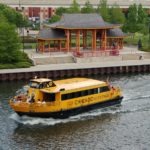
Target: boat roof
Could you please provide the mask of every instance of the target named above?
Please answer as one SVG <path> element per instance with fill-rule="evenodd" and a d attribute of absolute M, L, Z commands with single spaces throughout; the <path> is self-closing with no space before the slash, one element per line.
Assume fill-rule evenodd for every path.
<path fill-rule="evenodd" d="M 29 81 L 41 83 L 53 81 L 51 79 L 45 78 L 34 78 L 36 79 L 32 79 Z"/>
<path fill-rule="evenodd" d="M 55 81 L 54 80 L 54 84 L 57 86 L 45 89 L 40 90 L 43 92 L 50 93 L 54 92 L 54 93 L 58 92 L 62 90 L 66 91 L 67 90 L 75 90 L 87 87 L 93 86 L 97 86 L 101 84 L 107 84 L 103 81 L 95 80 L 96 79 L 80 78 L 73 78 L 69 79 L 67 79 Z"/>

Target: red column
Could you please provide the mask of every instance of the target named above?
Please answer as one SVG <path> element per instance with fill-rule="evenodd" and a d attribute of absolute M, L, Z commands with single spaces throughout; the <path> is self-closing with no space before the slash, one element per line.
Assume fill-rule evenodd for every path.
<path fill-rule="evenodd" d="M 69 53 L 69 45 L 70 41 L 69 30 L 66 30 L 66 38 L 67 36 L 66 41 L 66 49 Z"/>
<path fill-rule="evenodd" d="M 103 29 L 102 32 L 102 49 L 105 50 L 106 50 L 107 39 L 106 38 L 106 29 Z"/>
<path fill-rule="evenodd" d="M 71 35 L 71 31 L 70 29 L 69 36 L 69 41 L 70 39 L 69 43 L 70 41 L 69 46 L 70 52 L 72 48 L 72 41 L 71 37 L 72 33 Z"/>
<path fill-rule="evenodd" d="M 46 51 L 45 50 L 44 45 L 45 45 L 45 41 L 43 41 L 42 44 L 42 52 Z"/>
<path fill-rule="evenodd" d="M 48 49 L 50 53 L 50 39 L 48 43 Z"/>
<path fill-rule="evenodd" d="M 76 35 L 76 48 L 77 52 L 80 52 L 80 30 L 77 30 Z"/>
<path fill-rule="evenodd" d="M 96 30 L 93 30 L 92 33 L 92 50 L 95 51 L 96 49 Z"/>
<path fill-rule="evenodd" d="M 63 41 L 59 40 L 59 51 L 61 51 L 61 50 L 62 46 L 61 48 L 62 42 Z"/>

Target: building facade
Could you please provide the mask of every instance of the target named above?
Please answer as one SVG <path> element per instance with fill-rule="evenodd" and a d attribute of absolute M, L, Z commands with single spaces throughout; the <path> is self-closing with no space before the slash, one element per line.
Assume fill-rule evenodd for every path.
<path fill-rule="evenodd" d="M 54 13 L 55 15 L 55 9 L 59 7 L 70 7 L 70 4 L 71 6 L 73 0 L 35 0 L 31 1 L 27 0 L 0 0 L 0 3 L 6 4 L 10 6 L 11 7 L 15 8 L 16 10 L 21 9 L 23 10 L 25 16 L 29 18 L 33 18 L 34 19 L 40 17 L 43 19 L 45 19 L 50 18 Z M 123 10 L 125 12 L 126 12 L 129 6 L 135 3 L 136 4 L 142 4 L 144 8 L 147 8 L 149 15 L 150 13 L 150 1 L 148 0 L 125 0 L 127 1 L 121 0 L 107 0 L 108 6 L 110 7 L 114 5 L 115 3 L 119 5 Z M 96 9 L 99 3 L 99 0 L 94 0 L 90 1 L 90 2 Z M 81 0 L 83 1 L 77 0 L 81 7 L 83 7 L 86 1 L 87 0 Z"/>

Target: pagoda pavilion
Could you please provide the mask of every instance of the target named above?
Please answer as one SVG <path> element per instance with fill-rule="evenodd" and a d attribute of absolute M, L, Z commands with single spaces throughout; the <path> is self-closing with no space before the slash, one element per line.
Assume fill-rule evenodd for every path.
<path fill-rule="evenodd" d="M 75 51 L 75 52 L 86 51 L 86 50 L 94 52 L 95 51 L 101 51 L 110 50 L 113 48 L 122 49 L 123 47 L 123 40 L 126 36 L 122 31 L 120 28 L 120 25 L 114 24 L 112 24 L 105 22 L 101 16 L 95 13 L 93 14 L 65 14 L 62 16 L 60 21 L 52 24 L 46 24 L 44 28 L 40 30 L 38 35 L 37 38 L 37 50 L 40 52 L 49 52 L 64 51 L 68 52 Z"/>

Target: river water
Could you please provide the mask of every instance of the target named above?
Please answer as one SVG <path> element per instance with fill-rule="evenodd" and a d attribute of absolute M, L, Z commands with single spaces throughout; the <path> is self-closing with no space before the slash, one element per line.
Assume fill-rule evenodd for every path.
<path fill-rule="evenodd" d="M 15 91 L 19 89 L 22 85 L 27 83 L 25 81 L 13 82 L 4 82 L 0 83 L 0 150 L 150 150 L 150 74 L 145 74 L 143 75 L 119 76 L 115 76 L 110 78 L 110 82 L 114 85 L 118 85 L 122 88 L 124 97 L 122 104 L 119 106 L 114 106 L 112 107 L 94 110 L 87 113 L 82 114 L 62 120 L 58 119 L 47 119 L 24 117 L 20 117 L 11 110 L 9 104 L 9 98 L 15 94 Z M 96 77 L 100 79 L 102 78 Z"/>

